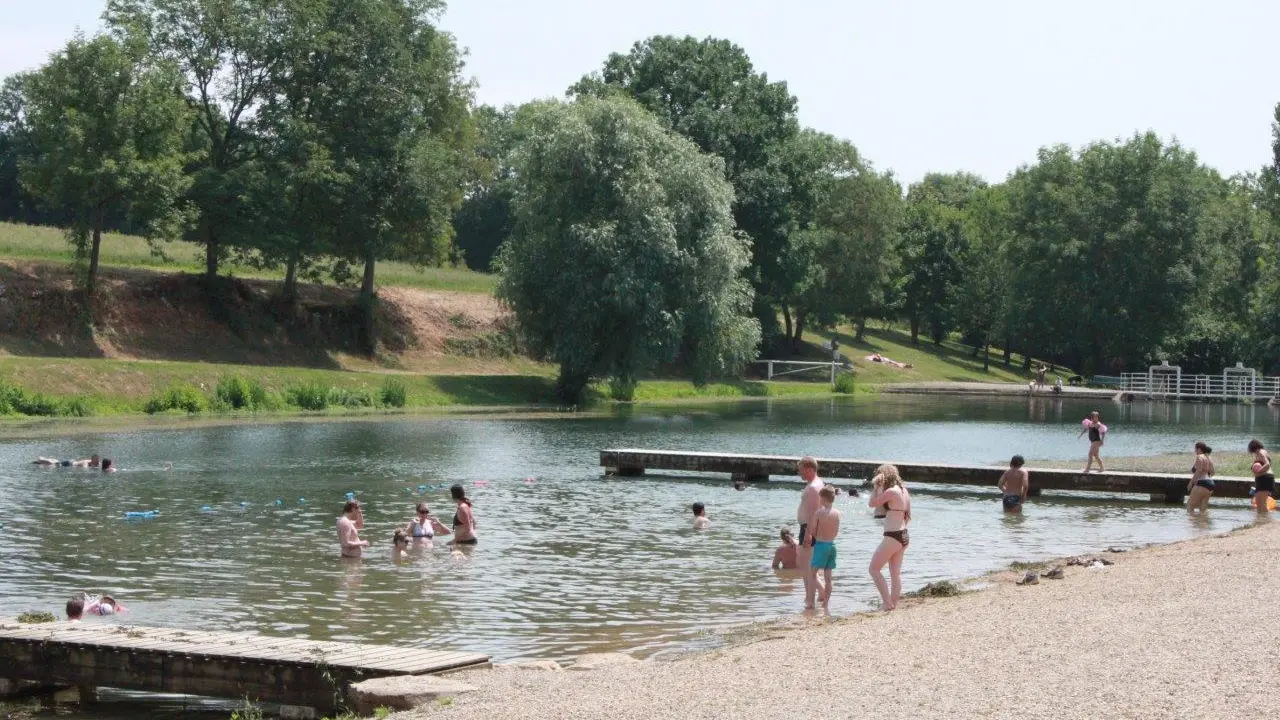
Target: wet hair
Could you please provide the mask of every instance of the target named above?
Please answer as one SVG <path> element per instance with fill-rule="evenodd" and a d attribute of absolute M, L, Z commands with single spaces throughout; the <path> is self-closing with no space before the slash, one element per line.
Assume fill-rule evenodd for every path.
<path fill-rule="evenodd" d="M 696 502 L 692 504 L 692 511 L 695 516 L 700 516 L 705 514 L 705 507 L 704 503 L 700 502 Z"/>
<path fill-rule="evenodd" d="M 102 458 L 100 464 L 102 472 L 108 472 L 112 468 L 113 462 L 110 458 Z"/>
<path fill-rule="evenodd" d="M 469 507 L 472 506 L 472 502 L 466 495 L 465 490 L 461 484 L 453 484 L 450 489 L 451 498 L 456 501 L 465 502 Z"/>
<path fill-rule="evenodd" d="M 1248 445 L 1248 451 L 1256 453 L 1257 452 L 1264 449 L 1263 443 L 1257 439 L 1252 439 Z"/>
<path fill-rule="evenodd" d="M 881 490 L 884 491 L 896 486 L 901 486 L 902 482 L 898 469 L 893 464 L 885 464 L 878 467 L 875 474 L 881 476 L 882 480 L 882 485 Z"/>
<path fill-rule="evenodd" d="M 780 539 L 785 542 L 790 541 L 794 541 L 793 535 L 792 531 L 788 528 L 782 528 L 780 532 Z"/>
<path fill-rule="evenodd" d="M 1211 454 L 1212 448 L 1202 441 L 1197 441 L 1195 444 L 1195 449 L 1200 452 L 1206 455 Z"/>
<path fill-rule="evenodd" d="M 343 514 L 346 514 L 360 508 L 360 503 L 356 500 L 349 500 L 344 504 Z"/>
<path fill-rule="evenodd" d="M 1100 420 L 1100 412 L 1096 410 L 1095 410 L 1090 413 L 1090 417 L 1098 417 Z"/>
<path fill-rule="evenodd" d="M 818 470 L 818 462 L 813 456 L 804 456 L 797 462 L 797 468 L 800 469 L 807 467 L 811 467 L 816 473 Z"/>
<path fill-rule="evenodd" d="M 118 604 L 112 596 L 108 595 L 102 595 L 99 601 L 102 604 L 109 604 L 114 606 Z"/>
<path fill-rule="evenodd" d="M 1025 459 L 1020 455 L 1016 454 L 1011 458 L 1010 465 L 1011 468 L 1018 468 L 1022 467 L 1025 463 Z"/>
<path fill-rule="evenodd" d="M 820 491 L 820 498 L 827 500 L 834 501 L 836 494 L 835 489 L 829 485 L 825 485 Z"/>
<path fill-rule="evenodd" d="M 393 534 L 393 545 L 408 544 L 409 540 L 408 536 L 403 529 L 396 529 Z"/>
<path fill-rule="evenodd" d="M 84 598 L 81 596 L 76 596 L 69 599 L 66 604 L 65 609 L 68 619 L 79 619 L 83 616 L 84 608 Z"/>
<path fill-rule="evenodd" d="M 426 502 L 422 502 L 417 505 L 416 509 L 417 513 L 422 514 L 429 514 L 429 508 Z"/>

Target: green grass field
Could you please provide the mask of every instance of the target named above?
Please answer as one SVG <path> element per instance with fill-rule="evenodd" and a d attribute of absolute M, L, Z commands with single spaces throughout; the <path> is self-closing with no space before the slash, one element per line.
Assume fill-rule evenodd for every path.
<path fill-rule="evenodd" d="M 981 356 L 973 357 L 971 347 L 952 341 L 945 341 L 938 347 L 922 336 L 918 346 L 912 344 L 909 333 L 894 327 L 875 329 L 868 327 L 864 341 L 855 343 L 853 330 L 847 326 L 831 331 L 806 332 L 805 340 L 819 345 L 835 337 L 840 345 L 840 352 L 854 363 L 858 383 L 869 385 L 918 382 L 976 382 L 1025 383 L 1031 375 L 1021 370 L 1022 356 L 1014 353 L 1010 367 L 1003 366 L 1003 355 L 992 349 L 990 369 L 983 371 Z M 874 352 L 890 359 L 914 366 L 902 369 L 865 359 Z M 1059 370 L 1064 378 L 1075 373 Z M 1054 382 L 1051 374 L 1048 382 Z"/>
<path fill-rule="evenodd" d="M 202 248 L 197 244 L 180 241 L 161 243 L 162 256 L 152 252 L 151 246 L 141 237 L 108 233 L 103 238 L 100 261 L 102 265 L 110 267 L 139 268 L 197 273 L 203 272 Z M 377 279 L 380 285 L 464 292 L 491 293 L 496 285 L 496 276 L 458 268 L 416 268 L 408 264 L 388 261 L 378 264 Z M 56 228 L 5 223 L 0 223 L 0 258 L 71 264 L 75 260 L 74 251 L 62 231 Z M 283 279 L 283 271 L 273 272 L 235 265 L 226 265 L 223 272 L 242 277 Z"/>

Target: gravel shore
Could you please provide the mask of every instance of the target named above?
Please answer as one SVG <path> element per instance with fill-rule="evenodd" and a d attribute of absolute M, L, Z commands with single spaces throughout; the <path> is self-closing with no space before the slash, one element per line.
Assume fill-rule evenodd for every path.
<path fill-rule="evenodd" d="M 1020 574 L 1012 571 L 990 575 L 988 588 L 955 597 L 902 602 L 897 612 L 858 615 L 834 621 L 816 618 L 796 628 L 778 630 L 741 645 L 669 662 L 641 662 L 586 671 L 491 670 L 450 676 L 480 688 L 453 700 L 391 717 L 409 718 L 752 718 L 1232 718 L 1275 717 L 1275 688 L 1280 676 L 1280 647 L 1273 618 L 1280 589 L 1280 520 L 1232 533 L 1106 556 L 1116 564 L 1102 569 L 1067 566 L 1065 578 L 1022 587 L 1013 584 Z M 862 564 L 847 563 L 838 573 L 866 572 Z"/>

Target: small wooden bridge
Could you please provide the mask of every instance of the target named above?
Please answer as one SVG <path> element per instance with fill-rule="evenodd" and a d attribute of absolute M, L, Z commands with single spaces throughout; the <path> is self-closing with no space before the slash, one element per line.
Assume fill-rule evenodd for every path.
<path fill-rule="evenodd" d="M 735 480 L 766 481 L 772 476 L 796 477 L 797 456 L 784 456 L 635 449 L 608 449 L 600 451 L 600 465 L 620 476 L 641 475 L 652 469 L 730 474 Z M 1142 494 L 1163 502 L 1180 503 L 1185 499 L 1188 474 L 1174 474 L 1126 472 L 1084 473 L 1077 471 L 1028 467 L 1033 493 L 1043 490 L 1055 490 Z M 897 466 L 903 479 L 911 482 L 994 487 L 1007 467 L 912 463 L 855 459 L 818 458 L 821 477 L 869 480 L 879 465 L 889 462 Z M 1252 479 L 1215 477 L 1215 497 L 1248 498 Z"/>
<path fill-rule="evenodd" d="M 200 631 L 70 622 L 27 624 L 5 621 L 0 622 L 0 677 L 12 684 L 24 681 L 48 687 L 79 687 L 82 693 L 101 687 L 255 700 L 314 708 L 323 713 L 331 713 L 346 701 L 347 685 L 367 679 L 396 675 L 432 674 L 489 665 L 490 656 L 474 653 L 272 637 L 252 633 Z"/>

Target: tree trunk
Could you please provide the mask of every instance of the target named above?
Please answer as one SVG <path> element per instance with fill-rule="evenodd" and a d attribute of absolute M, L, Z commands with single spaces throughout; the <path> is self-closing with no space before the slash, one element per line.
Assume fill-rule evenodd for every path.
<path fill-rule="evenodd" d="M 360 337 L 360 347 L 363 352 L 370 356 L 375 355 L 377 342 L 375 322 L 375 308 L 377 299 L 374 291 L 375 265 L 375 259 L 371 256 L 366 257 L 363 279 L 359 299 L 361 310 Z"/>
<path fill-rule="evenodd" d="M 1012 338 L 1007 333 L 1004 342 L 1004 351 L 1003 364 L 1007 367 L 1011 366 L 1012 362 L 1011 352 Z"/>
<path fill-rule="evenodd" d="M 291 252 L 287 264 L 287 268 L 283 286 L 281 298 L 285 304 L 291 306 L 295 304 L 297 299 L 297 267 L 299 262 L 298 252 Z"/>
<path fill-rule="evenodd" d="M 788 348 L 791 344 L 792 330 L 792 320 L 789 307 L 784 301 L 782 304 L 782 310 L 784 318 L 784 328 Z"/>
<path fill-rule="evenodd" d="M 867 321 L 865 316 L 857 318 L 855 340 L 860 342 L 865 339 L 865 334 Z"/>
<path fill-rule="evenodd" d="M 984 355 L 983 362 L 983 368 L 984 372 L 988 371 L 990 367 L 990 345 L 989 341 L 984 341 L 983 350 Z"/>
<path fill-rule="evenodd" d="M 972 350 L 971 357 L 976 358 L 983 350 L 983 346 L 979 344 L 972 345 Z"/>
<path fill-rule="evenodd" d="M 213 282 L 217 277 L 219 261 L 219 241 L 215 232 L 212 227 L 206 227 L 206 261 L 205 278 L 211 288 Z"/>
<path fill-rule="evenodd" d="M 92 312 L 92 302 L 95 296 L 100 254 L 100 250 L 104 220 L 104 209 L 100 207 L 94 210 L 90 255 L 90 261 L 86 281 L 86 294 L 90 301 L 90 308 Z"/>
<path fill-rule="evenodd" d="M 1031 367 L 1032 361 L 1030 352 L 1024 351 L 1023 362 L 1022 367 L 1024 371 L 1029 371 Z"/>
<path fill-rule="evenodd" d="M 800 344 L 803 334 L 806 317 L 806 312 L 798 310 L 795 323 L 795 334 L 791 341 L 791 352 L 794 356 L 799 350 Z"/>
<path fill-rule="evenodd" d="M 920 319 L 918 315 L 912 313 L 909 317 L 911 337 L 913 345 L 919 345 L 919 333 Z"/>

